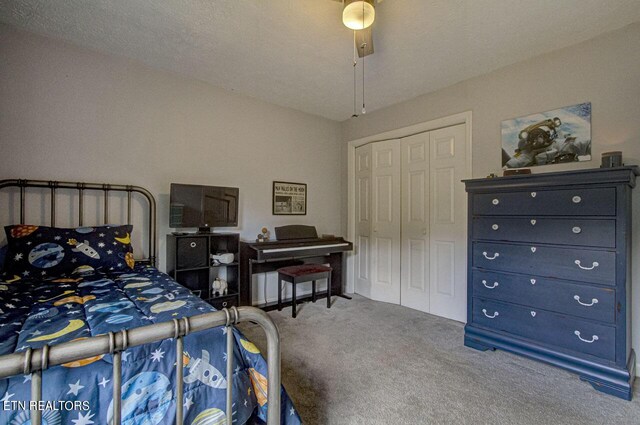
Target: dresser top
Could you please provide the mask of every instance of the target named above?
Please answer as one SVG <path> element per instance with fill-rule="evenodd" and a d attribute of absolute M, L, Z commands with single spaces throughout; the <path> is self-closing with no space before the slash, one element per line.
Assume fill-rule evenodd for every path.
<path fill-rule="evenodd" d="M 489 189 L 493 190 L 500 189 L 524 189 L 533 187 L 548 186 L 563 186 L 580 185 L 603 184 L 625 184 L 631 187 L 635 187 L 636 176 L 640 175 L 640 168 L 637 166 L 623 166 L 621 167 L 607 168 L 585 169 L 556 172 L 498 177 L 494 178 L 483 178 L 462 180 L 466 186 L 466 190 L 470 192 Z"/>

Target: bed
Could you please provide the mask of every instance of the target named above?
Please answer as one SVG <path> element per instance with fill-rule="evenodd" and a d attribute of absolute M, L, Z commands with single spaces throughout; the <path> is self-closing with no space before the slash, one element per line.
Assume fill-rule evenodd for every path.
<path fill-rule="evenodd" d="M 277 423 L 297 424 L 302 422 L 285 391 L 267 391 L 271 388 L 280 388 L 279 369 L 270 366 L 279 362 L 279 345 L 268 348 L 267 363 L 256 346 L 232 325 L 239 320 L 252 320 L 268 328 L 273 324 L 263 312 L 249 307 L 219 312 L 155 267 L 155 203 L 151 194 L 142 189 L 149 202 L 147 258 L 133 262 L 130 253 L 131 224 L 88 226 L 83 222 L 82 195 L 78 198 L 79 227 L 61 228 L 20 224 L 6 229 L 12 246 L 5 261 L 0 287 L 0 376 L 18 375 L 0 381 L 0 393 L 4 408 L 0 412 L 0 423 L 18 425 L 35 423 L 84 425 L 117 423 L 150 425 L 170 423 L 213 424 L 275 423 L 272 418 L 281 417 Z M 107 199 L 110 192 L 121 190 L 128 198 L 127 221 L 131 221 L 131 194 L 138 189 L 134 186 L 101 185 L 15 180 L 0 182 L 0 187 L 17 187 L 21 207 L 20 219 L 24 222 L 25 187 L 41 187 L 52 191 L 51 224 L 55 226 L 55 191 L 62 187 L 103 190 Z M 24 404 L 34 399 L 48 402 L 33 412 Z M 69 258 L 77 260 L 65 271 L 58 267 Z M 10 262 L 27 264 L 24 272 Z M 66 251 L 61 252 L 51 247 L 57 243 Z M 104 214 L 105 223 L 109 221 L 107 205 Z M 110 251 L 114 259 L 110 264 L 107 260 Z"/>

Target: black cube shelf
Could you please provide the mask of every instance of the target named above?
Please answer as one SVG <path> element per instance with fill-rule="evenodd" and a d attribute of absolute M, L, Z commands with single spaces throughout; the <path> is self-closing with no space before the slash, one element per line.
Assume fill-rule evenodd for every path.
<path fill-rule="evenodd" d="M 167 272 L 179 283 L 192 291 L 217 309 L 239 306 L 239 233 L 195 233 L 193 234 L 167 234 Z M 217 276 L 227 281 L 227 293 L 219 296 L 214 296 L 211 289 L 211 285 Z M 234 261 L 229 264 L 214 264 L 211 258 L 211 254 L 220 254 L 223 253 L 234 253 Z"/>

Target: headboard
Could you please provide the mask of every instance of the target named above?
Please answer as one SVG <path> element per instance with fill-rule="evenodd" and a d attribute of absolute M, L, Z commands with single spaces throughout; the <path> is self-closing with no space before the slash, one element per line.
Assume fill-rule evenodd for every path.
<path fill-rule="evenodd" d="M 156 203 L 152 194 L 146 189 L 138 186 L 126 185 L 52 181 L 13 179 L 6 180 L 0 180 L 0 191 L 7 188 L 17 188 L 19 192 L 15 194 L 19 199 L 19 224 L 45 224 L 43 223 L 25 223 L 27 202 L 26 189 L 31 188 L 41 189 L 44 193 L 48 193 L 50 218 L 48 224 L 52 227 L 56 226 L 56 212 L 60 210 L 57 206 L 57 194 L 59 189 L 67 191 L 72 190 L 77 194 L 77 208 L 78 226 L 100 225 L 96 223 L 85 223 L 85 195 L 87 191 L 102 193 L 102 224 L 109 224 L 110 206 L 109 199 L 117 194 L 126 196 L 126 223 L 116 223 L 120 224 L 132 224 L 132 202 L 133 194 L 139 194 L 147 201 L 146 208 L 148 212 L 146 227 L 146 258 L 136 259 L 136 262 L 140 262 L 155 266 L 156 262 L 157 238 Z M 46 196 L 40 198 L 40 203 L 46 202 Z M 69 205 L 67 210 L 72 211 L 76 206 Z M 69 202 L 73 204 L 73 197 L 69 197 Z M 5 208 L 4 204 L 0 204 L 0 208 Z M 7 225 L 15 223 L 3 223 Z"/>

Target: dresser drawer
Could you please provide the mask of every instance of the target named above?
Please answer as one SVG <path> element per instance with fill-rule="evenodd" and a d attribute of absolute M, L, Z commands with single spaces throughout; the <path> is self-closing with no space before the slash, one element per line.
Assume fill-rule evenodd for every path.
<path fill-rule="evenodd" d="M 615 270 L 615 253 L 611 251 L 555 247 L 549 246 L 509 244 L 505 243 L 473 242 L 473 267 L 499 271 L 507 271 L 519 273 L 602 284 L 614 286 L 616 281 Z"/>
<path fill-rule="evenodd" d="M 615 323 L 615 306 L 616 298 L 614 289 L 577 284 L 564 281 L 534 276 L 526 276 L 474 270 L 472 274 L 473 296 L 498 300 L 552 311 L 593 320 L 611 323 Z"/>
<path fill-rule="evenodd" d="M 523 218 L 487 217 L 474 217 L 473 222 L 473 239 L 480 239 L 502 241 L 529 242 L 577 245 L 612 248 L 616 246 L 615 233 L 616 228 L 614 219 L 603 220 L 591 219 L 558 218 L 539 218 L 531 217 Z"/>
<path fill-rule="evenodd" d="M 616 214 L 616 193 L 614 188 L 576 189 L 504 192 L 489 194 L 476 194 L 473 199 L 473 215 L 519 215 L 530 216 L 555 215 L 612 216 Z"/>
<path fill-rule="evenodd" d="M 582 320 L 539 309 L 522 307 L 506 303 L 478 298 L 473 298 L 473 322 L 477 325 L 522 337 L 535 340 L 541 343 L 588 354 L 612 361 L 615 360 L 615 327 Z"/>

